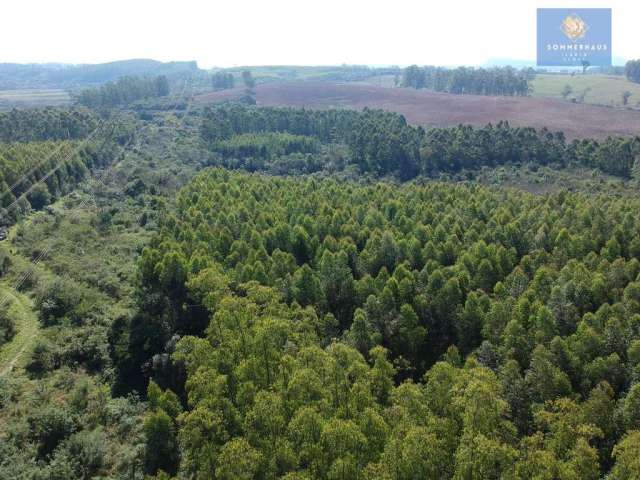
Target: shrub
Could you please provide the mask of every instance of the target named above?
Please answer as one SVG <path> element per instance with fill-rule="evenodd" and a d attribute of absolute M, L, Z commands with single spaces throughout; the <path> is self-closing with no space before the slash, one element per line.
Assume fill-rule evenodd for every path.
<path fill-rule="evenodd" d="M 8 305 L 4 305 L 0 311 L 0 346 L 9 341 L 13 338 L 16 332 L 13 317 L 10 311 L 10 304 L 6 304 Z M 2 301 L 2 294 L 0 294 L 0 301 Z"/>
<path fill-rule="evenodd" d="M 39 376 L 53 369 L 57 366 L 57 354 L 50 342 L 43 340 L 39 340 L 36 344 L 31 355 L 31 357 L 26 367 L 27 371 L 34 376 Z"/>
<path fill-rule="evenodd" d="M 29 439 L 33 441 L 37 444 L 37 452 L 39 458 L 46 458 L 53 452 L 60 443 L 71 435 L 77 428 L 76 418 L 68 410 L 52 406 L 46 406 L 30 415 L 27 419 Z"/>
<path fill-rule="evenodd" d="M 76 324 L 82 323 L 82 316 L 83 298 L 78 286 L 73 282 L 68 280 L 59 279 L 47 284 L 37 293 L 36 304 L 40 314 L 40 320 L 44 326 L 51 326 L 56 325 L 67 319 Z"/>
<path fill-rule="evenodd" d="M 0 245 L 0 277 L 1 277 L 6 274 L 9 269 L 11 265 L 11 260 L 10 256 L 8 252 L 4 247 Z"/>

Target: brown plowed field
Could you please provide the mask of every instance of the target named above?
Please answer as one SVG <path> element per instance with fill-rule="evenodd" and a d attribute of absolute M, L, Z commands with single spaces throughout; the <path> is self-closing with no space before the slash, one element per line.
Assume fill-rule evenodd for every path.
<path fill-rule="evenodd" d="M 546 127 L 552 131 L 564 131 L 568 138 L 603 137 L 610 135 L 640 135 L 640 111 L 623 110 L 544 98 L 522 97 L 495 97 L 472 95 L 458 95 L 402 88 L 390 88 L 364 84 L 299 81 L 262 84 L 256 87 L 256 99 L 259 106 L 284 106 L 314 108 L 379 108 L 403 114 L 410 123 L 428 126 L 449 126 L 462 123 L 480 125 L 506 120 L 518 126 Z M 239 98 L 244 94 L 244 89 L 237 89 L 204 94 L 196 97 L 196 102 L 201 105 Z"/>

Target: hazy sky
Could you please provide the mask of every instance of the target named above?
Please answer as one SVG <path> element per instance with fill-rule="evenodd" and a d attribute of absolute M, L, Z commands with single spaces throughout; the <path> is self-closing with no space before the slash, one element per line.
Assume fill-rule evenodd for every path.
<path fill-rule="evenodd" d="M 4 0 L 0 12 L 0 62 L 40 62 L 95 63 L 130 58 L 151 58 L 161 60 L 197 60 L 201 67 L 276 64 L 323 65 L 347 63 L 377 65 L 398 64 L 478 65 L 490 58 L 535 60 L 536 7 L 611 7 L 613 11 L 613 57 L 640 58 L 640 2 L 636 0 L 573 0 L 569 2 L 517 0 L 485 0 L 479 1 L 435 0 L 365 0 L 201 0 L 164 1 L 160 0 Z"/>

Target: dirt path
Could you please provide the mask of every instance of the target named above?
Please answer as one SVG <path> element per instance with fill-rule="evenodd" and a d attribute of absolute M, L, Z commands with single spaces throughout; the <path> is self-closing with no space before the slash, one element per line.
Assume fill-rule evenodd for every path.
<path fill-rule="evenodd" d="M 0 377 L 6 376 L 14 370 L 26 357 L 35 343 L 39 330 L 39 324 L 36 313 L 33 309 L 33 304 L 31 299 L 21 293 L 11 292 L 7 286 L 1 289 L 3 297 L 7 292 L 12 299 L 9 309 L 15 313 L 17 333 L 11 341 L 0 348 Z"/>

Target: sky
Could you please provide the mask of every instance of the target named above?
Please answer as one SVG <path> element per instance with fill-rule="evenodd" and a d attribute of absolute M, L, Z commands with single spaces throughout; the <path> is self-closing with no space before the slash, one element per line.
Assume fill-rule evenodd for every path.
<path fill-rule="evenodd" d="M 462 1 L 458 0 L 365 0 L 173 0 L 4 0 L 0 8 L 0 62 L 33 63 L 49 62 L 72 63 L 96 63 L 133 58 L 150 58 L 163 61 L 178 60 L 196 60 L 201 68 L 253 65 L 336 65 L 340 64 L 387 65 L 431 64 L 436 65 L 481 65 L 491 58 L 534 61 L 536 53 L 536 7 L 612 7 L 613 25 L 612 56 L 627 59 L 640 57 L 640 2 L 636 0 L 573 0 L 567 3 L 555 1 L 505 0 Z"/>

